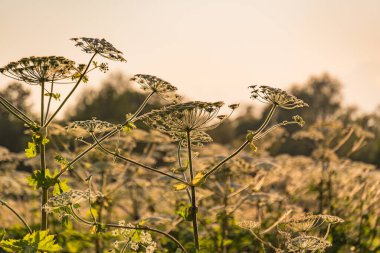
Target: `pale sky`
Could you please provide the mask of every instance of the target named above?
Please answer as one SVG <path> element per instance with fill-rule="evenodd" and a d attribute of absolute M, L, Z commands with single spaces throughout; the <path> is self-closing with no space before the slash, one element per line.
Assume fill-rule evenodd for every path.
<path fill-rule="evenodd" d="M 118 63 L 109 65 L 111 70 L 120 70 L 130 75 L 140 73 L 156 75 L 174 84 L 181 93 L 194 100 L 237 102 L 249 103 L 248 85 L 263 84 L 287 89 L 292 83 L 303 83 L 312 75 L 318 75 L 326 71 L 344 83 L 345 104 L 355 104 L 367 111 L 373 110 L 380 102 L 380 0 L 261 0 L 159 0 L 109 0 L 105 1 L 91 0 L 0 0 L 0 66 L 27 56 L 61 55 L 79 62 L 85 63 L 89 56 L 74 47 L 69 38 L 76 37 L 94 37 L 105 38 L 124 53 L 128 61 L 125 65 Z M 105 76 L 97 73 L 91 80 L 91 85 L 97 85 Z M 0 89 L 10 80 L 0 77 Z"/>

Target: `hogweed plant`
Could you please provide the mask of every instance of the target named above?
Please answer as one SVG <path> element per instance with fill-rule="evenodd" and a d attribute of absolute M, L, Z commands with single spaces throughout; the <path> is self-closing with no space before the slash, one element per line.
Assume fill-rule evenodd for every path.
<path fill-rule="evenodd" d="M 50 226 L 48 217 L 53 213 L 66 222 L 69 219 L 88 226 L 91 233 L 100 234 L 112 229 L 112 235 L 116 239 L 110 252 L 144 251 L 148 253 L 155 251 L 159 243 L 153 240 L 151 233 L 161 235 L 175 244 L 178 252 L 198 252 L 202 250 L 200 246 L 201 228 L 198 220 L 199 202 L 198 193 L 203 187 L 212 192 L 216 189 L 207 185 L 219 179 L 214 175 L 247 147 L 256 152 L 257 142 L 276 129 L 290 124 L 305 125 L 303 119 L 297 115 L 286 121 L 271 124 L 274 113 L 279 109 L 291 110 L 308 106 L 304 101 L 280 89 L 263 86 L 251 86 L 251 98 L 269 104 L 270 110 L 257 130 L 248 130 L 246 137 L 235 151 L 205 168 L 199 169 L 194 162 L 196 155 L 195 151 L 207 150 L 208 146 L 201 147 L 213 140 L 207 132 L 218 127 L 232 115 L 239 105 L 235 104 L 229 105 L 230 113 L 220 114 L 224 102 L 180 102 L 181 97 L 176 94 L 177 88 L 168 82 L 155 76 L 139 74 L 130 79 L 149 94 L 134 113 L 126 112 L 126 118 L 120 124 L 113 124 L 96 118 L 72 122 L 66 128 L 69 133 L 74 133 L 78 141 L 84 145 L 80 153 L 71 158 L 72 154 L 63 153 L 54 155 L 55 164 L 50 164 L 53 160 L 48 152 L 54 136 L 63 129 L 53 121 L 82 83 L 88 82 L 89 73 L 97 69 L 103 72 L 108 72 L 108 63 L 97 63 L 94 58 L 100 57 L 114 61 L 125 62 L 124 54 L 104 39 L 86 38 L 72 38 L 77 47 L 91 56 L 87 64 L 78 64 L 61 56 L 31 57 L 12 62 L 0 69 L 0 73 L 6 76 L 40 88 L 40 116 L 38 120 L 17 108 L 4 97 L 0 97 L 0 103 L 11 114 L 24 123 L 31 137 L 24 152 L 27 158 L 38 157 L 39 165 L 28 179 L 28 183 L 36 190 L 41 190 L 40 226 L 38 231 L 33 231 L 22 216 L 5 201 L 0 200 L 0 204 L 10 210 L 26 228 L 29 234 L 20 239 L 1 239 L 0 247 L 11 252 L 56 252 L 61 250 L 53 235 L 49 235 Z M 105 185 L 107 175 L 102 172 L 101 191 L 94 191 L 92 179 L 94 175 L 88 175 L 85 179 L 80 177 L 86 186 L 85 190 L 71 189 L 61 177 L 67 172 L 79 174 L 80 162 L 96 151 L 103 156 L 96 155 L 99 161 L 107 161 L 107 156 L 112 156 L 114 163 L 124 163 L 154 173 L 172 181 L 173 190 L 183 192 L 189 203 L 182 208 L 180 212 L 183 219 L 192 223 L 193 245 L 187 249 L 169 232 L 150 227 L 146 220 L 135 224 L 127 223 L 123 220 L 115 223 L 102 220 L 102 210 L 108 207 L 108 199 L 115 190 L 108 191 Z M 136 124 L 139 120 L 157 132 L 151 132 L 145 137 L 151 142 L 160 134 L 163 141 L 167 134 L 177 146 L 176 153 L 177 166 L 171 171 L 166 171 L 134 158 L 123 140 L 122 135 L 127 137 L 138 131 Z M 275 227 L 284 226 L 279 231 L 288 239 L 284 251 L 291 252 L 321 251 L 328 246 L 327 235 L 320 239 L 314 235 L 310 236 L 299 230 L 299 237 L 289 237 L 290 231 L 303 226 L 300 221 L 280 219 L 276 223 L 262 233 L 266 234 Z M 157 96 L 170 104 L 160 109 L 141 114 L 153 96 Z M 219 187 L 220 194 L 226 197 L 225 208 L 229 206 L 228 199 L 243 193 L 248 187 L 229 193 L 227 188 Z M 328 228 L 340 218 L 330 218 L 325 215 L 316 217 L 310 226 L 315 226 L 320 223 L 328 223 Z M 60 93 L 55 91 L 55 85 L 71 85 L 72 89 L 62 101 Z M 240 225 L 253 231 L 259 227 L 254 221 Z M 260 233 L 253 233 L 262 245 L 278 250 L 263 240 Z M 80 207 L 86 204 L 89 218 L 83 216 Z M 263 181 L 258 180 L 253 187 L 258 191 Z M 227 217 L 240 207 L 236 205 L 232 211 L 224 213 Z M 59 103 L 56 110 L 51 110 L 53 101 Z M 129 180 L 122 180 L 120 186 L 124 185 Z M 220 249 L 225 250 L 223 240 Z M 87 163 L 92 167 L 91 159 Z M 96 252 L 101 252 L 99 245 Z M 69 153 L 70 149 L 63 145 Z M 58 168 L 51 170 L 56 164 Z M 96 240 L 101 240 L 97 235 Z"/>

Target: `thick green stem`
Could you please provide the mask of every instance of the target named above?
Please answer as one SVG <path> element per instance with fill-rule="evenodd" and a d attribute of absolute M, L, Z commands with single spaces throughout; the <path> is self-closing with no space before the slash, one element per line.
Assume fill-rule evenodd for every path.
<path fill-rule="evenodd" d="M 193 228 L 194 242 L 196 250 L 199 251 L 200 247 L 199 246 L 199 239 L 198 228 L 197 215 L 196 196 L 195 186 L 190 186 L 191 192 L 191 196 L 192 216 Z M 187 131 L 187 140 L 188 158 L 190 174 L 190 176 L 191 182 L 194 178 L 194 172 L 192 166 L 192 159 L 191 146 L 190 131 Z"/>
<path fill-rule="evenodd" d="M 41 134 L 39 139 L 40 141 L 39 145 L 40 149 L 40 167 L 42 176 L 45 180 L 46 174 L 46 163 L 45 158 L 46 160 L 44 139 L 46 138 L 46 128 L 42 127 L 41 130 L 40 134 Z M 48 226 L 48 215 L 44 207 L 47 202 L 48 198 L 48 187 L 44 186 L 42 188 L 41 213 L 41 230 L 46 230 Z M 42 126 L 44 123 L 44 82 L 42 82 L 41 85 L 41 114 L 40 125 Z"/>
<path fill-rule="evenodd" d="M 32 234 L 32 230 L 31 229 L 24 219 L 10 206 L 4 201 L 0 199 L 0 204 L 8 208 L 12 213 L 16 215 L 18 219 L 22 222 L 27 229 L 30 234 Z"/>

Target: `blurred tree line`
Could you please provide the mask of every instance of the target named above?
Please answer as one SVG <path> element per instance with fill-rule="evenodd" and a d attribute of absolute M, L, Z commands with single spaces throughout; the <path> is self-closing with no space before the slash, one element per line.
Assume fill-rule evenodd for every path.
<path fill-rule="evenodd" d="M 328 74 L 311 77 L 306 83 L 294 85 L 289 89 L 290 93 L 302 99 L 309 104 L 309 108 L 301 110 L 283 111 L 272 118 L 273 122 L 280 122 L 288 119 L 292 116 L 298 114 L 306 121 L 305 128 L 319 120 L 339 119 L 346 125 L 355 124 L 373 134 L 373 138 L 358 152 L 352 155 L 352 159 L 374 164 L 380 167 L 380 105 L 374 112 L 364 113 L 353 107 L 343 107 L 342 102 L 342 84 Z M 89 119 L 93 117 L 114 123 L 118 123 L 124 120 L 126 112 L 133 112 L 146 96 L 135 87 L 131 85 L 127 76 L 120 74 L 113 74 L 97 89 L 89 87 L 84 90 L 75 103 L 67 110 L 62 122 Z M 211 131 L 211 135 L 216 142 L 227 144 L 232 144 L 237 140 L 243 139 L 248 130 L 257 128 L 269 109 L 265 107 L 260 115 L 256 116 L 253 111 L 253 107 L 249 106 L 241 109 L 242 113 L 237 117 L 228 120 L 215 130 Z M 26 129 L 20 122 L 0 107 L 0 146 L 4 146 L 14 152 L 22 152 L 25 148 L 27 137 L 21 133 Z M 287 127 L 287 132 L 267 150 L 273 155 L 284 153 L 309 156 L 314 149 L 307 140 L 295 140 L 291 137 L 298 128 Z M 12 83 L 0 91 L 1 95 L 30 115 L 30 91 L 18 83 Z M 145 109 L 146 111 L 162 106 L 157 100 Z"/>

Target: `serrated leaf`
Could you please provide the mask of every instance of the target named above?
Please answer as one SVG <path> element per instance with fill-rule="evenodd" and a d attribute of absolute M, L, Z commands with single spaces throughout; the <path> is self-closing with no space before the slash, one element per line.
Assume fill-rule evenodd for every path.
<path fill-rule="evenodd" d="M 35 170 L 31 176 L 27 177 L 27 181 L 29 185 L 33 187 L 35 190 L 40 188 L 44 186 L 47 187 L 51 187 L 58 183 L 60 181 L 54 177 L 58 174 L 58 170 L 56 168 L 53 175 L 51 174 L 49 169 L 46 169 L 45 172 L 45 178 L 41 170 Z"/>
<path fill-rule="evenodd" d="M 72 189 L 67 185 L 67 180 L 61 180 L 54 185 L 53 196 L 60 194 L 64 192 L 66 192 Z"/>
<path fill-rule="evenodd" d="M 193 179 L 191 183 L 192 186 L 199 186 L 204 183 L 205 179 L 204 177 L 204 173 L 202 172 L 198 172 L 200 173 L 197 173 L 195 177 Z"/>
<path fill-rule="evenodd" d="M 48 234 L 48 231 L 36 231 L 31 234 L 26 234 L 23 238 L 18 240 L 14 239 L 4 240 L 0 242 L 0 247 L 8 252 L 32 253 L 41 252 L 57 252 L 61 250 L 61 247 L 57 244 L 55 242 L 54 236 Z"/>
<path fill-rule="evenodd" d="M 188 186 L 187 184 L 180 182 L 175 184 L 174 183 L 173 187 L 175 191 L 185 190 Z"/>

